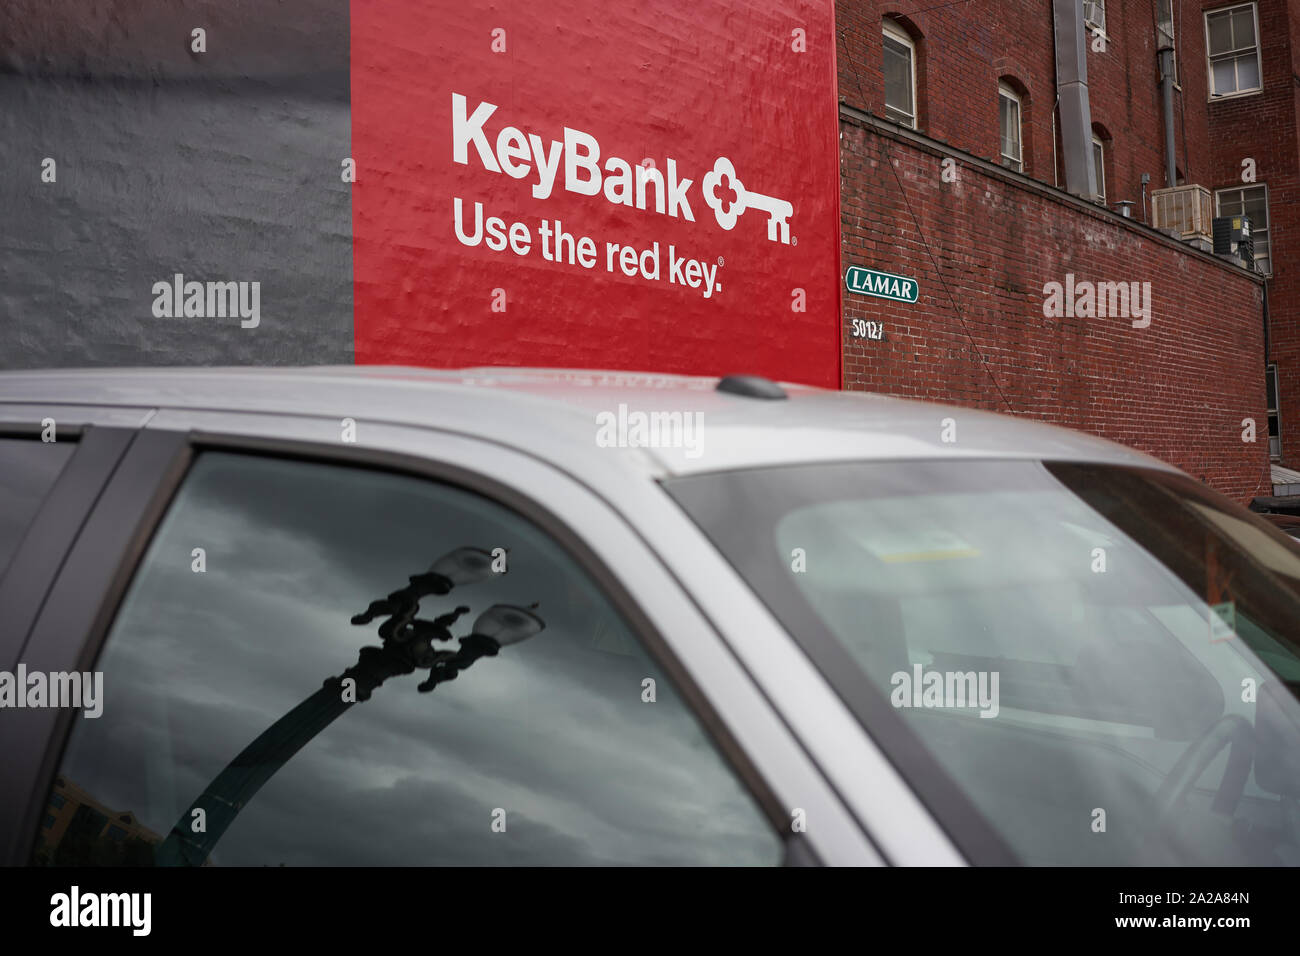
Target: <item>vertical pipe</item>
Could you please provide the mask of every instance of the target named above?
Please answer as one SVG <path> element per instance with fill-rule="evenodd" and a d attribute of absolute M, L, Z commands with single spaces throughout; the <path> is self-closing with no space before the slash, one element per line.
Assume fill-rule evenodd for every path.
<path fill-rule="evenodd" d="M 1269 303 L 1269 281 L 1266 277 L 1263 282 L 1262 316 L 1263 320 L 1263 332 L 1265 366 L 1266 372 L 1270 361 L 1270 326 Z"/>
<path fill-rule="evenodd" d="M 1056 131 L 1056 123 L 1057 113 L 1059 106 L 1059 92 L 1054 101 L 1051 117 L 1051 131 L 1053 162 L 1053 168 L 1054 186 L 1059 188 L 1058 158 L 1056 142 L 1057 138 Z"/>
<path fill-rule="evenodd" d="M 1163 46 L 1158 52 L 1161 71 L 1161 82 L 1163 102 L 1167 187 L 1173 187 L 1177 185 L 1173 99 L 1173 48 Z"/>

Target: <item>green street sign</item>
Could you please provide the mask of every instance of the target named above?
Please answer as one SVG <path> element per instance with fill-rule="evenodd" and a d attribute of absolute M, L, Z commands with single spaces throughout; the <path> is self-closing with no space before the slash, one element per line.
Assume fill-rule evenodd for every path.
<path fill-rule="evenodd" d="M 917 303 L 919 292 L 919 284 L 914 279 L 857 266 L 849 266 L 845 274 L 845 284 L 848 291 L 907 303 Z"/>

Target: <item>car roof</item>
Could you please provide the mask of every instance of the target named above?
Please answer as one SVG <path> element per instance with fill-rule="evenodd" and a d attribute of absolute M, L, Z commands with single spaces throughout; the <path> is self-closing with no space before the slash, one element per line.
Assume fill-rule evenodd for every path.
<path fill-rule="evenodd" d="M 435 370 L 390 366 L 58 369 L 0 372 L 0 405 L 78 406 L 174 409 L 323 416 L 437 428 L 501 443 L 575 470 L 613 462 L 657 477 L 789 464 L 853 460 L 996 458 L 1088 461 L 1176 470 L 1140 452 L 1087 434 L 1011 416 L 861 392 L 829 390 L 782 382 L 788 400 L 770 400 L 716 391 L 718 378 L 619 371 L 513 368 Z M 604 447 L 596 442 L 599 426 L 634 421 L 637 413 L 683 413 L 679 422 L 696 424 L 675 447 Z M 956 427 L 943 435 L 947 418 Z"/>

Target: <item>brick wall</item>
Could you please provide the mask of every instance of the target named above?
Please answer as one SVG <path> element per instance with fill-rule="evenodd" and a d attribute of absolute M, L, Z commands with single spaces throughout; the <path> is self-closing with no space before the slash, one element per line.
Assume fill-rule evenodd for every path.
<path fill-rule="evenodd" d="M 1291 37 L 1300 35 L 1300 4 L 1287 5 L 1286 0 L 1263 0 L 1257 5 L 1261 40 L 1263 90 L 1258 93 L 1211 101 L 1207 107 L 1209 127 L 1215 146 L 1214 165 L 1208 184 L 1213 190 L 1265 184 L 1268 189 L 1270 238 L 1273 275 L 1268 286 L 1271 336 L 1270 360 L 1278 364 L 1283 464 L 1300 468 L 1300 278 L 1291 264 L 1300 252 L 1300 144 L 1297 134 L 1299 102 L 1297 94 L 1295 51 Z M 1255 183 L 1242 182 L 1244 159 L 1255 160 Z M 1225 7 L 1223 1 L 1202 3 L 1205 10 Z"/>
<path fill-rule="evenodd" d="M 1026 92 L 1023 121 L 1027 174 L 1049 183 L 1064 182 L 1058 129 L 1054 140 L 1055 62 L 1051 0 L 999 0 L 995 3 L 958 3 L 904 16 L 899 11 L 933 4 L 901 4 L 896 0 L 837 0 L 839 86 L 842 101 L 880 116 L 884 113 L 881 38 L 883 18 L 895 19 L 913 36 L 918 48 L 919 129 L 931 137 L 985 158 L 998 158 L 998 81 L 1009 76 Z M 1164 138 L 1155 37 L 1155 5 L 1149 0 L 1110 0 L 1104 52 L 1089 45 L 1088 68 L 1091 120 L 1106 142 L 1106 189 L 1108 201 L 1133 200 L 1135 216 L 1142 216 L 1141 173 L 1151 175 L 1150 190 L 1165 187 Z M 1175 24 L 1179 83 L 1174 102 L 1177 168 L 1188 182 L 1204 182 L 1210 171 L 1210 136 L 1205 107 L 1207 96 L 1204 30 L 1195 3 L 1178 3 Z"/>
<path fill-rule="evenodd" d="M 1095 433 L 1156 455 L 1240 501 L 1269 493 L 1260 284 L 1246 273 L 1119 217 L 934 143 L 881 128 L 846 113 L 841 120 L 843 266 L 862 265 L 919 279 L 920 300 L 912 306 L 846 292 L 843 324 L 844 386 L 1004 411 Z M 1134 328 L 1130 317 L 1044 317 L 1045 283 L 1066 283 L 1070 272 L 1077 282 L 1151 282 L 1151 320 L 1148 328 Z M 884 322 L 884 342 L 851 337 L 854 318 Z M 946 156 L 956 159 L 957 182 L 943 182 L 941 164 Z M 1257 421 L 1257 442 L 1242 442 L 1242 419 Z"/>

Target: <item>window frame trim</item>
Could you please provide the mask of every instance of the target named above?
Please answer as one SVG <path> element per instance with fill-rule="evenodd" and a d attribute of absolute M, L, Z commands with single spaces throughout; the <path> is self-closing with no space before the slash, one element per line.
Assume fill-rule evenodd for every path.
<path fill-rule="evenodd" d="M 1014 88 L 1004 81 L 1000 80 L 998 84 L 999 112 L 999 164 L 1021 174 L 1025 173 L 1024 150 L 1024 133 L 1023 98 Z M 1003 98 L 1009 99 L 1015 104 L 1017 133 L 1016 143 L 1019 154 L 1015 159 L 1015 165 L 1011 166 L 1004 161 L 1011 158 L 1002 152 L 1002 143 L 1003 139 L 1001 125 L 1001 102 Z"/>
<path fill-rule="evenodd" d="M 1100 152 L 1101 163 L 1096 170 L 1096 176 L 1099 187 L 1098 193 L 1100 205 L 1109 210 L 1108 195 L 1106 191 L 1105 170 L 1106 146 L 1104 141 L 1094 130 L 1091 135 L 1091 141 L 1093 146 L 1097 147 Z"/>
<path fill-rule="evenodd" d="M 46 592 L 22 650 L 21 659 L 34 671 L 86 671 L 96 659 L 109 623 L 189 461 L 189 447 L 184 433 L 149 431 L 137 428 L 96 496 Z M 21 709 L 0 720 L 0 749 L 8 763 L 8 773 L 0 776 L 0 865 L 25 866 L 30 860 L 42 817 L 74 719 L 83 719 L 68 708 Z"/>
<path fill-rule="evenodd" d="M 1243 184 L 1218 188 L 1214 189 L 1214 216 L 1219 217 L 1224 215 L 1221 208 L 1221 197 L 1223 193 L 1232 192 L 1239 192 L 1243 193 L 1248 190 L 1259 189 L 1264 189 L 1264 199 L 1265 213 L 1268 218 L 1268 224 L 1263 227 L 1266 233 L 1269 244 L 1268 256 L 1269 268 L 1267 272 L 1261 270 L 1259 274 L 1269 278 L 1273 277 L 1272 264 L 1272 221 L 1270 203 L 1270 194 L 1268 183 L 1243 183 Z M 1252 237 L 1256 228 L 1256 224 L 1252 223 Z M 1245 200 L 1243 196 L 1242 202 L 1244 215 Z"/>
<path fill-rule="evenodd" d="M 71 455 L 40 504 L 7 566 L 0 573 L 0 669 L 12 671 L 21 657 L 33 625 L 41 613 L 46 596 L 94 503 L 135 436 L 134 429 L 113 428 L 58 426 L 58 440 L 75 446 Z M 0 439 L 40 441 L 41 426 L 0 422 Z"/>
<path fill-rule="evenodd" d="M 915 131 L 919 131 L 919 93 L 917 79 L 917 47 L 916 42 L 901 25 L 888 16 L 882 19 L 882 99 L 885 109 L 885 119 L 898 125 Z M 901 113 L 903 111 L 889 105 L 887 98 L 887 91 L 883 82 L 883 37 L 888 37 L 906 46 L 909 52 L 910 82 L 910 89 L 912 105 L 911 124 L 902 123 L 890 118 L 888 114 L 890 110 Z"/>
<path fill-rule="evenodd" d="M 1207 101 L 1211 103 L 1218 101 L 1261 94 L 1264 90 L 1264 76 L 1262 46 L 1262 38 L 1256 0 L 1249 0 L 1249 2 L 1231 4 L 1227 6 L 1202 11 L 1203 28 L 1205 48 L 1205 59 L 1207 71 Z M 1252 13 L 1255 42 L 1253 47 L 1259 76 L 1258 86 L 1229 93 L 1216 93 L 1214 85 L 1213 65 L 1214 61 L 1210 46 L 1209 21 L 1211 16 L 1236 10 L 1249 7 Z M 1220 55 L 1238 57 L 1241 53 L 1232 53 Z M 1234 79 L 1236 76 L 1236 68 L 1234 63 Z"/>
<path fill-rule="evenodd" d="M 1102 21 L 1098 23 L 1087 18 L 1087 7 L 1084 5 L 1083 23 L 1085 30 L 1101 36 L 1106 41 L 1110 40 L 1107 30 L 1106 22 L 1107 14 L 1105 0 L 1090 0 L 1100 8 L 1102 15 Z"/>

